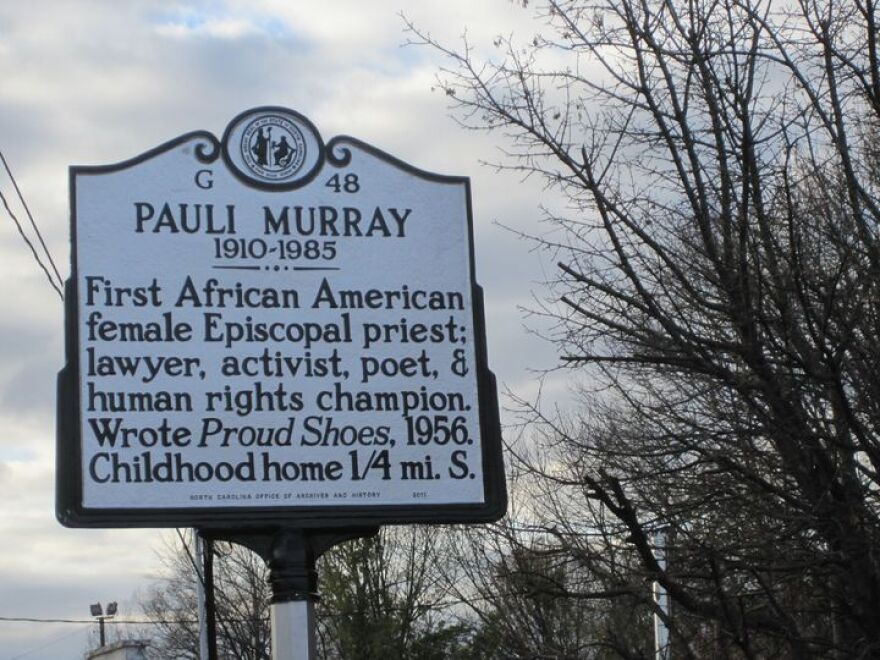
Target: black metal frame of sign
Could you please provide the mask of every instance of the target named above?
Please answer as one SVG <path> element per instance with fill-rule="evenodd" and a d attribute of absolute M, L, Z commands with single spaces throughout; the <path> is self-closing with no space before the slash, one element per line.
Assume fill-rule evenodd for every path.
<path fill-rule="evenodd" d="M 474 278 L 473 226 L 469 178 L 439 175 L 414 168 L 380 150 L 348 136 L 337 136 L 324 145 L 317 131 L 304 117 L 284 108 L 257 108 L 241 114 L 231 122 L 220 142 L 208 131 L 191 132 L 130 160 L 108 166 L 70 167 L 72 268 L 65 290 L 66 364 L 57 377 L 57 469 L 56 514 L 64 526 L 77 527 L 198 527 L 217 538 L 229 538 L 233 534 L 270 539 L 284 529 L 312 530 L 313 535 L 323 530 L 361 530 L 366 535 L 382 524 L 421 523 L 471 523 L 495 521 L 505 513 L 507 500 L 501 449 L 501 436 L 495 379 L 488 367 L 482 293 Z M 225 164 L 236 178 L 253 187 L 268 191 L 294 190 L 314 179 L 325 168 L 342 168 L 351 160 L 352 146 L 414 176 L 426 180 L 465 185 L 469 263 L 478 394 L 483 502 L 470 504 L 425 504 L 294 506 L 205 506 L 157 508 L 90 508 L 83 504 L 83 447 L 80 392 L 83 376 L 80 357 L 78 268 L 77 257 L 76 181 L 78 176 L 122 171 L 186 143 L 194 143 L 192 157 L 205 164 Z M 256 112 L 276 111 L 285 116 L 298 116 L 307 129 L 313 130 L 319 147 L 315 162 L 305 163 L 297 179 L 257 182 L 243 173 L 229 144 L 231 134 L 240 129 L 241 121 Z"/>

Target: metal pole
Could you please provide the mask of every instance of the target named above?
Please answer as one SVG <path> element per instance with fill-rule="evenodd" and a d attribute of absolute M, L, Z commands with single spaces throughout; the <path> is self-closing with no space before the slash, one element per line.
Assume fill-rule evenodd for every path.
<path fill-rule="evenodd" d="M 205 580 L 204 569 L 205 561 L 204 540 L 195 528 L 194 531 L 196 552 L 197 588 L 199 632 L 199 656 L 200 660 L 208 660 L 209 655 L 208 646 L 208 631 L 205 590 Z"/>
<path fill-rule="evenodd" d="M 317 581 L 314 550 L 302 530 L 282 530 L 273 543 L 269 563 L 272 592 L 271 618 L 272 636 L 272 660 L 316 660 L 316 644 L 314 606 L 317 599 Z"/>
<path fill-rule="evenodd" d="M 261 556 L 266 562 L 270 572 L 269 579 L 272 591 L 271 610 L 271 632 L 272 660 L 315 660 L 317 653 L 315 606 L 318 600 L 316 561 L 322 554 L 337 544 L 354 539 L 375 536 L 379 531 L 379 527 L 365 527 L 302 529 L 282 527 L 255 533 L 227 533 L 215 537 L 247 547 Z"/>
<path fill-rule="evenodd" d="M 204 559 L 205 591 L 208 646 L 208 660 L 217 660 L 218 656 L 217 645 L 216 620 L 216 604 L 214 582 L 214 558 L 213 541 L 210 539 L 205 539 L 205 555 Z"/>
<path fill-rule="evenodd" d="M 100 648 L 103 648 L 105 645 L 105 618 L 102 616 L 98 617 L 99 623 L 99 634 Z"/>
<path fill-rule="evenodd" d="M 315 622 L 314 613 L 314 602 L 309 600 L 273 603 L 271 607 L 271 632 L 272 654 L 273 660 L 313 660 L 316 656 Z"/>
<path fill-rule="evenodd" d="M 655 660 L 670 660 L 671 654 L 669 639 L 669 629 L 665 621 L 669 616 L 669 600 L 666 589 L 656 580 L 653 584 L 653 596 L 659 612 L 654 612 Z M 665 572 L 667 567 L 666 544 L 666 533 L 664 529 L 655 533 L 655 557 L 661 571 Z"/>
<path fill-rule="evenodd" d="M 207 660 L 218 660 L 216 625 L 216 604 L 214 582 L 214 559 L 213 540 L 202 536 L 198 531 L 197 538 L 201 540 L 202 548 L 202 560 L 200 564 L 200 569 L 202 573 L 202 582 L 204 587 L 206 654 Z"/>

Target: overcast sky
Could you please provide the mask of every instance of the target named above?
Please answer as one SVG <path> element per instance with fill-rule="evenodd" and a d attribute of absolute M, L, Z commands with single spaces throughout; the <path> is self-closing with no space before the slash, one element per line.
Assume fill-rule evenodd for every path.
<path fill-rule="evenodd" d="M 402 46 L 406 39 L 401 12 L 444 42 L 455 44 L 465 28 L 474 47 L 491 55 L 495 36 L 514 33 L 529 41 L 539 26 L 519 4 L 504 0 L 254 0 L 235 2 L 77 1 L 24 0 L 0 3 L 0 144 L 64 277 L 69 269 L 68 165 L 116 163 L 196 128 L 219 134 L 240 111 L 259 105 L 285 105 L 311 118 L 326 139 L 341 133 L 353 135 L 425 170 L 472 177 L 478 279 L 485 289 L 490 364 L 503 386 L 527 397 L 536 388 L 527 367 L 546 368 L 556 363 L 550 348 L 527 333 L 518 305 L 527 304 L 533 291 L 541 294 L 542 265 L 526 244 L 496 226 L 496 222 L 537 231 L 542 187 L 480 166 L 479 161 L 498 157 L 496 138 L 462 130 L 448 116 L 444 94 L 430 91 L 441 57 L 429 49 Z M 161 569 L 156 559 L 161 534 L 153 530 L 72 530 L 61 527 L 54 517 L 55 375 L 63 363 L 62 306 L 7 215 L 0 211 L 0 306 L 0 617 L 87 618 L 90 602 L 118 600 L 130 612 L 133 594 Z M 92 625 L 0 622 L 0 660 L 16 658 L 77 659 L 94 639 Z M 9 179 L 0 174 L 0 190 L 10 199 L 14 194 Z"/>

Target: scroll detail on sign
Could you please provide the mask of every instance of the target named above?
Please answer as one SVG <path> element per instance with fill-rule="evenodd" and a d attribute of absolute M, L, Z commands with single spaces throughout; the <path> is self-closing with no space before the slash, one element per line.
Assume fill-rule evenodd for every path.
<path fill-rule="evenodd" d="M 474 276 L 468 179 L 433 175 L 413 168 L 353 138 L 335 138 L 325 146 L 315 126 L 299 114 L 283 108 L 258 108 L 233 119 L 220 142 L 208 132 L 193 132 L 119 166 L 71 168 L 73 271 L 68 288 L 68 365 L 59 376 L 59 517 L 67 524 L 194 524 L 205 517 L 233 522 L 246 514 L 274 522 L 290 515 L 349 521 L 367 511 L 371 522 L 492 519 L 504 510 L 495 383 L 486 365 L 481 303 Z"/>

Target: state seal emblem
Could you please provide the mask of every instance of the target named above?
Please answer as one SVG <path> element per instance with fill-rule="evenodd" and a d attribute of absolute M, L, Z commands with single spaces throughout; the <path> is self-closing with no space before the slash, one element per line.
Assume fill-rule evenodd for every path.
<path fill-rule="evenodd" d="M 236 178 L 254 188 L 266 190 L 293 190 L 308 184 L 319 172 L 325 161 L 325 146 L 317 129 L 306 117 L 290 109 L 278 106 L 265 106 L 246 111 L 233 119 L 227 127 L 221 142 L 221 152 L 224 160 Z"/>
<path fill-rule="evenodd" d="M 306 157 L 306 141 L 300 128 L 287 117 L 272 113 L 258 116 L 246 125 L 242 133 L 240 143 L 242 160 L 253 175 L 266 182 L 282 181 L 289 178 L 302 167 Z"/>

